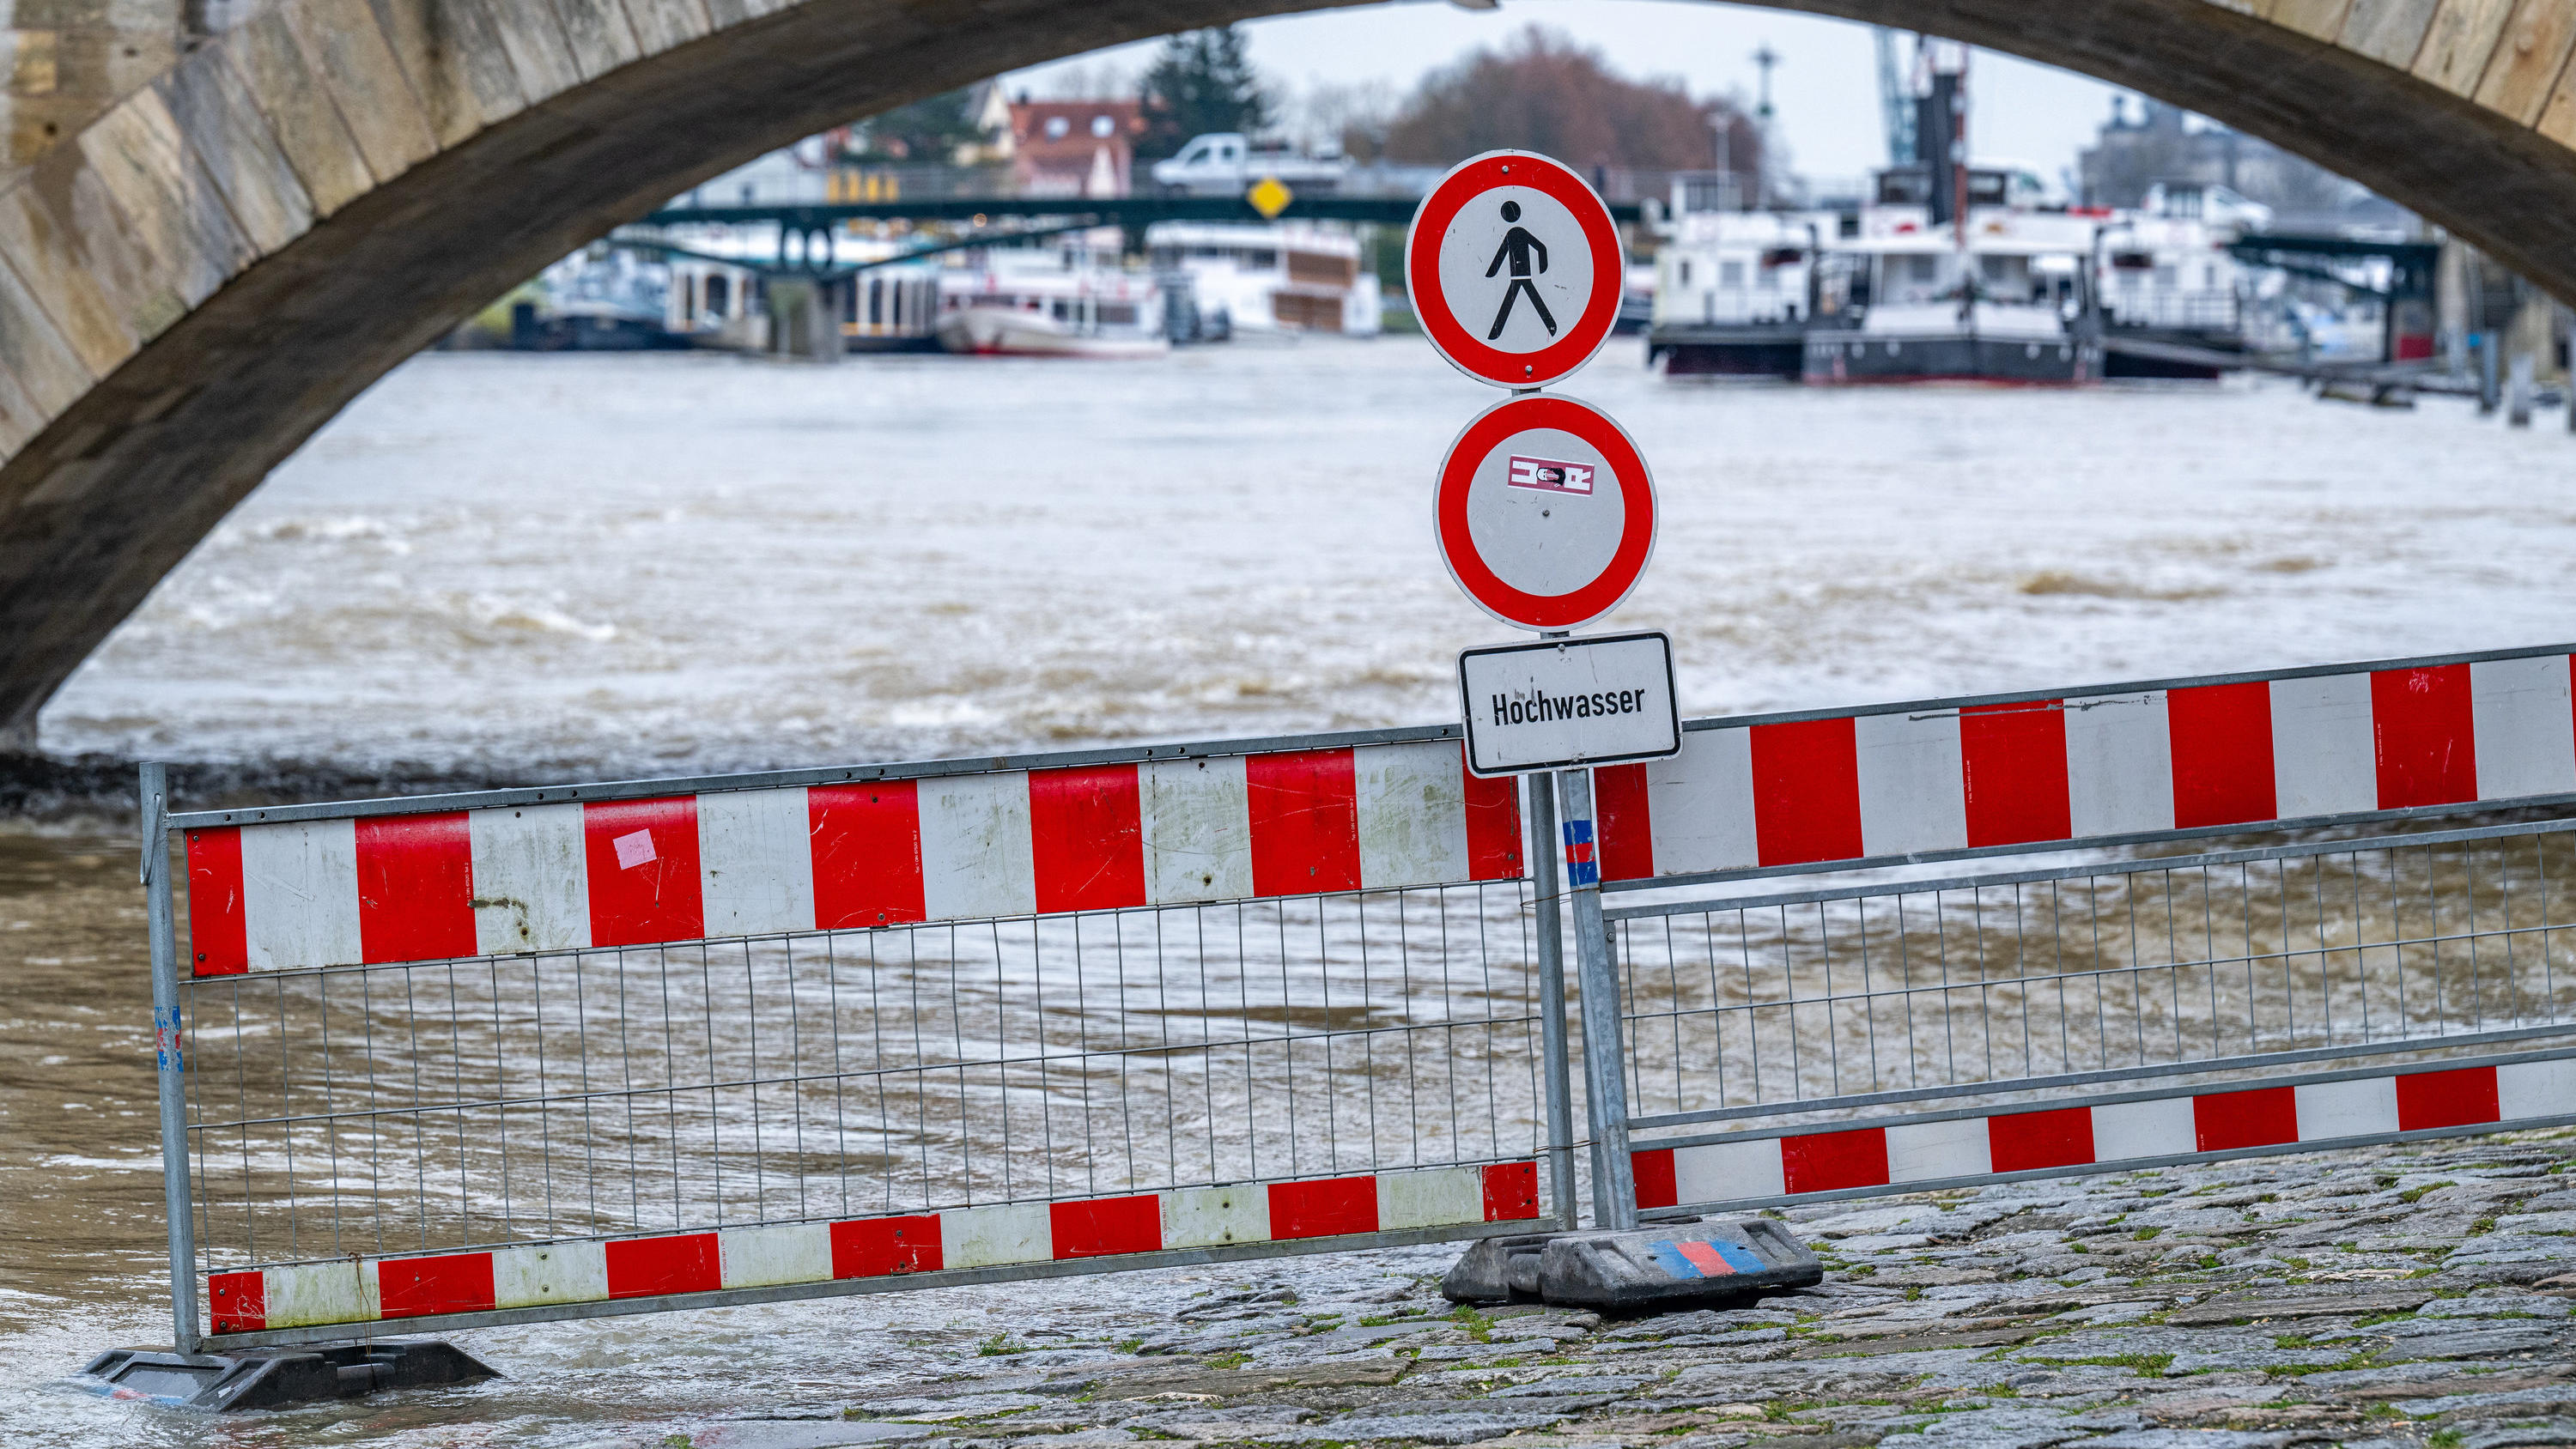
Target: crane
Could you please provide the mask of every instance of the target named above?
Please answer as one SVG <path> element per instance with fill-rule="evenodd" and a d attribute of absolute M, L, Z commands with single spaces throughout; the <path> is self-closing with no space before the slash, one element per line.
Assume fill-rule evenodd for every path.
<path fill-rule="evenodd" d="M 1873 27 L 1884 128 L 1891 166 L 1906 166 L 1916 160 L 1916 101 L 1912 87 L 1897 61 L 1897 31 L 1884 27 Z"/>

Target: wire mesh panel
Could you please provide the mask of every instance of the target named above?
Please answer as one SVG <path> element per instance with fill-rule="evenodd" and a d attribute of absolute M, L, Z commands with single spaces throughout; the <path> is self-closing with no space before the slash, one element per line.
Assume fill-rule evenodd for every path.
<path fill-rule="evenodd" d="M 196 979 L 186 984 L 191 1152 L 201 1264 L 218 1272 L 357 1255 L 440 1253 L 518 1243 L 885 1215 L 1525 1159 L 1540 1146 L 1539 1022 L 1526 884 L 1516 881 L 1181 907 Z"/>
<path fill-rule="evenodd" d="M 2576 821 L 2494 828 L 1623 910 L 1614 926 L 1624 967 L 1632 1117 L 1649 1124 L 1712 1120 L 1749 1109 L 2090 1073 L 2142 1072 L 2253 1057 L 2442 1042 L 2576 1022 L 2576 975 L 2561 964 L 2576 935 Z"/>

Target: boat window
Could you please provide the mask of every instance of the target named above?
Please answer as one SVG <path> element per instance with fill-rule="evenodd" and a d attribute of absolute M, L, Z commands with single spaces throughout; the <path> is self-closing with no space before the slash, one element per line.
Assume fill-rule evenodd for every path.
<path fill-rule="evenodd" d="M 729 315 L 730 291 L 730 281 L 725 275 L 715 274 L 705 278 L 703 295 L 705 310 L 721 315 Z"/>
<path fill-rule="evenodd" d="M 1098 305 L 1096 315 L 1099 322 L 1105 325 L 1133 325 L 1138 319 L 1138 306 L 1133 303 L 1105 302 Z"/>
<path fill-rule="evenodd" d="M 1044 133 L 1050 139 L 1061 139 L 1067 135 L 1070 129 L 1070 118 L 1060 115 L 1048 118 L 1044 125 Z"/>
<path fill-rule="evenodd" d="M 1268 269 L 1278 266 L 1278 252 L 1274 249 L 1254 249 L 1245 253 L 1245 261 L 1252 267 Z"/>
<path fill-rule="evenodd" d="M 2152 254 L 2141 251 L 2114 252 L 2111 259 L 2112 267 L 2121 270 L 2143 270 L 2153 267 L 2154 261 Z"/>
<path fill-rule="evenodd" d="M 1775 247 L 1764 250 L 1760 263 L 1766 268 L 1770 268 L 1794 264 L 1802 260 L 1804 256 L 1803 250 L 1793 247 Z"/>
<path fill-rule="evenodd" d="M 1685 287 L 1690 286 L 1691 274 L 1691 263 L 1686 257 L 1677 261 L 1677 285 Z"/>
<path fill-rule="evenodd" d="M 1928 254 L 1915 254 L 1909 258 L 1909 272 L 1911 280 L 1926 284 L 1936 281 L 1938 276 L 1938 257 Z"/>
<path fill-rule="evenodd" d="M 2178 285 L 2178 268 L 2171 265 L 2157 266 L 2154 271 L 2155 283 L 2159 288 L 2172 289 Z"/>
<path fill-rule="evenodd" d="M 1745 276 L 1745 269 L 1742 261 L 1721 261 L 1720 268 L 1719 286 L 1724 289 L 1736 289 L 1744 286 Z"/>

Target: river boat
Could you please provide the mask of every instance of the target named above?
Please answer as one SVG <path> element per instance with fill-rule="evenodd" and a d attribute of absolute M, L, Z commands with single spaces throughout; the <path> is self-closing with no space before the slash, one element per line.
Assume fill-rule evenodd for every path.
<path fill-rule="evenodd" d="M 1680 211 L 1657 250 L 1647 361 L 1669 376 L 1708 375 L 1795 380 L 1801 376 L 1805 336 L 1816 317 L 1819 237 L 1835 230 L 1835 218 L 1770 212 Z"/>
<path fill-rule="evenodd" d="M 1811 327 L 1803 341 L 1802 374 L 1809 384 L 1956 382 L 2062 386 L 2088 384 L 2102 377 L 2102 353 L 2091 285 L 2099 216 L 2047 206 L 2047 188 L 2029 167 L 1967 161 L 1966 47 L 1942 40 L 1928 46 L 1928 86 L 1919 99 L 1917 135 L 1928 149 L 1955 159 L 1890 167 L 1877 174 L 1873 201 L 1860 208 L 1852 234 L 1834 242 L 1832 317 Z"/>
<path fill-rule="evenodd" d="M 1382 300 L 1377 276 L 1367 268 L 1356 237 L 1310 225 L 1255 225 L 1158 223 L 1147 230 L 1147 249 L 1158 276 L 1188 278 L 1201 336 L 1290 336 L 1309 332 L 1372 337 L 1382 330 Z"/>
<path fill-rule="evenodd" d="M 943 274 L 936 334 L 942 349 L 957 354 L 1131 359 L 1164 355 L 1171 347 L 1163 326 L 1164 298 L 1151 277 L 1094 263 L 1081 253 L 1035 254 L 989 253 L 985 265 Z"/>
<path fill-rule="evenodd" d="M 2228 248 L 2244 230 L 2260 230 L 2270 211 L 2222 186 L 2161 184 L 2151 188 L 2139 212 L 2108 219 L 2100 230 L 2096 285 L 2106 350 L 2105 371 L 2111 377 L 2214 379 L 2248 349 L 2247 300 L 2251 280 Z"/>

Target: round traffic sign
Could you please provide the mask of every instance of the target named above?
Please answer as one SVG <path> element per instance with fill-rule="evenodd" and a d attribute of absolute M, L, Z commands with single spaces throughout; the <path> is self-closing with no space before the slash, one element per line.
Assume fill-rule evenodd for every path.
<path fill-rule="evenodd" d="M 1553 159 L 1528 152 L 1498 151 L 1475 156 L 1454 168 L 1424 196 L 1408 233 L 1405 266 L 1407 288 L 1417 319 L 1436 349 L 1463 372 L 1494 385 L 1531 389 L 1563 379 L 1595 355 L 1615 326 L 1623 286 L 1624 250 L 1608 208 L 1579 174 Z"/>
<path fill-rule="evenodd" d="M 1615 610 L 1640 579 L 1653 549 L 1658 515 L 1651 480 L 1634 442 L 1606 414 L 1571 398 L 1533 394 L 1504 401 L 1476 415 L 1454 441 L 1442 465 L 1435 495 L 1435 535 L 1452 577 L 1473 602 L 1505 623 L 1540 631 L 1572 629 Z"/>

